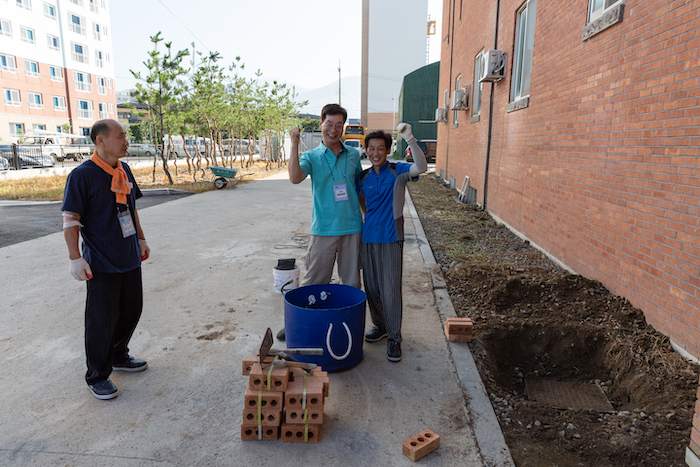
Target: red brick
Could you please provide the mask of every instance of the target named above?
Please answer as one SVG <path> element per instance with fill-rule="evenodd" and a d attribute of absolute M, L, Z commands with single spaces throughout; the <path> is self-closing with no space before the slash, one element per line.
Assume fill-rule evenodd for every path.
<path fill-rule="evenodd" d="M 320 425 L 308 424 L 309 425 L 301 424 L 289 424 L 283 423 L 280 428 L 281 438 L 282 442 L 286 442 L 315 443 L 319 442 Z"/>
<path fill-rule="evenodd" d="M 289 424 L 307 423 L 312 424 L 323 424 L 323 405 L 319 408 L 303 409 L 296 407 L 286 407 L 285 422 Z"/>
<path fill-rule="evenodd" d="M 403 454 L 410 458 L 411 460 L 416 461 L 420 459 L 436 449 L 440 446 L 440 437 L 430 430 L 427 429 L 419 434 L 409 439 L 403 443 Z"/>
<path fill-rule="evenodd" d="M 322 367 L 317 367 L 311 374 L 307 374 L 307 381 L 312 383 L 316 383 L 320 381 L 323 385 L 324 393 L 324 397 L 328 397 L 329 393 L 329 377 L 327 372 L 319 370 Z M 304 370 L 297 368 L 290 368 L 290 382 L 294 381 L 295 383 L 297 377 L 303 380 L 304 374 Z"/>
<path fill-rule="evenodd" d="M 324 404 L 324 391 L 322 383 L 314 383 L 313 385 L 307 384 L 305 388 L 303 383 L 299 384 L 299 378 L 290 384 L 284 396 L 285 407 L 289 408 L 299 409 L 303 409 L 304 388 L 306 391 L 306 408 L 317 410 L 319 409 L 322 411 Z"/>
<path fill-rule="evenodd" d="M 254 363 L 250 371 L 248 387 L 255 390 L 274 391 L 286 391 L 289 381 L 289 368 L 276 367 L 268 368 L 261 368 L 258 363 Z"/>
<path fill-rule="evenodd" d="M 242 375 L 246 376 L 249 375 L 252 368 L 254 364 L 258 362 L 258 357 L 250 356 L 245 356 L 242 361 Z M 263 363 L 265 364 L 273 362 L 274 357 L 267 357 Z"/>
<path fill-rule="evenodd" d="M 244 423 L 241 426 L 241 440 L 258 440 L 258 432 L 259 428 L 262 428 L 262 440 L 274 440 L 278 439 L 280 426 L 264 426 L 260 427 L 257 425 L 248 425 Z"/>
<path fill-rule="evenodd" d="M 282 421 L 282 412 L 281 408 L 277 410 L 275 409 L 261 409 L 260 414 L 261 420 L 258 420 L 258 408 L 252 408 L 244 407 L 243 412 L 243 424 L 252 424 L 266 426 L 279 426 Z"/>
<path fill-rule="evenodd" d="M 279 391 L 266 391 L 254 390 L 250 388 L 247 388 L 244 397 L 244 406 L 249 409 L 257 409 L 260 400 L 263 409 L 278 410 L 282 410 L 284 398 L 284 393 Z"/>

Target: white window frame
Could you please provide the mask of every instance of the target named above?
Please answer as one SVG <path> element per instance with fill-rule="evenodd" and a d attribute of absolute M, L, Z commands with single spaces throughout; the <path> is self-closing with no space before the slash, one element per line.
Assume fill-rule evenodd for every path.
<path fill-rule="evenodd" d="M 94 120 L 94 113 L 93 102 L 90 100 L 76 99 L 76 106 L 79 119 L 85 119 Z M 87 103 L 87 109 L 84 109 L 81 105 L 81 103 Z"/>
<path fill-rule="evenodd" d="M 60 50 L 60 41 L 59 37 L 51 35 L 52 34 L 47 34 L 47 45 L 50 49 L 55 50 Z"/>
<path fill-rule="evenodd" d="M 103 68 L 104 67 L 103 56 L 104 55 L 102 51 L 96 49 L 95 52 L 95 63 L 97 67 Z"/>
<path fill-rule="evenodd" d="M 30 10 L 32 9 L 31 4 L 31 0 L 16 0 L 16 5 L 19 7 L 24 8 L 28 10 Z"/>
<path fill-rule="evenodd" d="M 472 103 L 472 117 L 480 117 L 483 89 L 483 84 L 480 80 L 485 64 L 485 51 L 481 50 L 475 57 L 474 62 L 474 77 Z"/>
<path fill-rule="evenodd" d="M 588 23 L 592 22 L 603 16 L 606 12 L 623 2 L 623 0 L 589 0 Z"/>
<path fill-rule="evenodd" d="M 105 78 L 97 75 L 96 79 L 97 89 L 97 93 L 100 95 L 107 95 L 105 82 L 106 82 Z"/>
<path fill-rule="evenodd" d="M 99 23 L 93 22 L 93 26 L 92 30 L 93 34 L 93 38 L 98 41 L 102 40 L 101 39 L 101 35 L 100 31 L 101 27 Z"/>
<path fill-rule="evenodd" d="M 63 82 L 64 81 L 63 74 L 63 70 L 61 67 L 57 66 L 51 66 L 51 64 L 49 68 L 50 79 L 53 81 Z M 57 72 L 55 73 L 51 73 L 55 71 Z"/>
<path fill-rule="evenodd" d="M 92 81 L 90 73 L 82 72 L 74 70 L 73 72 L 74 82 L 74 89 L 77 91 L 89 92 L 90 94 L 92 91 Z M 84 79 L 79 79 L 81 77 Z"/>
<path fill-rule="evenodd" d="M 85 18 L 72 12 L 68 12 L 68 20 L 69 26 L 72 31 L 82 35 L 86 36 L 86 22 Z M 74 22 L 73 19 L 74 17 L 78 19 L 78 23 Z"/>
<path fill-rule="evenodd" d="M 43 4 L 43 8 L 44 16 L 51 19 L 55 20 L 57 19 L 56 12 L 56 7 L 55 5 L 44 2 Z"/>
<path fill-rule="evenodd" d="M 20 32 L 21 40 L 28 43 L 35 44 L 36 42 L 36 33 L 34 29 L 25 26 L 21 26 L 20 28 Z"/>
<path fill-rule="evenodd" d="M 3 95 L 4 101 L 6 106 L 21 107 L 21 100 L 20 91 L 16 89 L 3 88 Z"/>
<path fill-rule="evenodd" d="M 112 79 L 111 78 L 107 78 L 107 85 L 108 89 L 112 89 L 113 85 Z"/>
<path fill-rule="evenodd" d="M 67 111 L 65 96 L 52 96 L 53 107 L 55 111 Z"/>
<path fill-rule="evenodd" d="M 89 51 L 88 47 L 82 44 L 71 42 L 71 57 L 74 61 L 85 64 L 90 64 L 89 55 Z M 76 47 L 82 48 L 82 52 L 77 52 Z"/>
<path fill-rule="evenodd" d="M 454 109 L 453 114 L 453 126 L 458 126 L 459 122 L 459 111 Z M 457 91 L 461 89 L 461 73 L 455 80 L 455 91 Z"/>
<path fill-rule="evenodd" d="M 113 103 L 109 103 L 109 112 L 110 114 L 114 114 L 114 105 Z"/>
<path fill-rule="evenodd" d="M 83 1 L 84 0 L 69 0 L 70 2 L 79 6 L 82 7 L 84 6 Z"/>
<path fill-rule="evenodd" d="M 16 63 L 16 59 L 14 56 L 5 54 L 0 54 L 0 61 L 5 61 L 5 63 L 0 63 L 0 70 L 10 72 L 17 73 Z"/>
<path fill-rule="evenodd" d="M 107 103 L 101 102 L 99 102 L 98 105 L 100 119 L 108 119 L 109 117 L 108 107 Z"/>
<path fill-rule="evenodd" d="M 516 15 L 516 32 L 514 50 L 514 59 L 512 68 L 511 91 L 511 103 L 530 96 L 530 92 L 532 65 L 534 45 L 534 34 L 536 18 L 536 12 L 537 0 L 527 0 L 519 10 Z"/>
<path fill-rule="evenodd" d="M 36 109 L 43 109 L 44 105 L 43 104 L 43 98 L 41 94 L 42 93 L 31 92 L 31 91 L 26 94 L 28 94 L 28 98 L 29 108 Z"/>
<path fill-rule="evenodd" d="M 25 127 L 23 123 L 10 123 L 10 131 L 11 137 L 17 137 L 21 135 L 25 134 Z"/>
<path fill-rule="evenodd" d="M 38 62 L 30 60 L 25 59 L 24 62 L 24 66 L 25 74 L 26 76 L 35 77 L 40 77 L 40 70 Z M 35 68 L 36 70 L 32 69 Z"/>
<path fill-rule="evenodd" d="M 0 18 L 0 35 L 11 36 L 12 36 L 12 32 L 11 23 L 10 21 L 2 18 Z"/>
<path fill-rule="evenodd" d="M 89 0 L 90 6 L 90 11 L 95 13 L 99 13 L 99 7 L 97 4 L 96 0 Z"/>

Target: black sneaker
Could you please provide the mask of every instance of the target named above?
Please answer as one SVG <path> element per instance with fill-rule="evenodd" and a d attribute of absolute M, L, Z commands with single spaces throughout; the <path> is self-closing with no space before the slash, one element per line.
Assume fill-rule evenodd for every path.
<path fill-rule="evenodd" d="M 89 389 L 95 397 L 101 400 L 106 400 L 116 398 L 118 395 L 118 390 L 116 386 L 107 378 L 106 380 L 98 382 L 94 384 L 88 386 Z"/>
<path fill-rule="evenodd" d="M 372 330 L 365 334 L 365 340 L 368 342 L 377 342 L 386 337 L 388 337 L 388 332 L 383 328 L 378 326 L 374 326 Z"/>
<path fill-rule="evenodd" d="M 277 333 L 276 338 L 277 340 L 281 341 L 285 341 L 286 337 L 285 332 L 285 328 L 283 328 Z"/>
<path fill-rule="evenodd" d="M 127 361 L 122 362 L 113 364 L 113 371 L 139 372 L 145 370 L 148 366 L 146 361 L 140 360 L 133 357 L 129 356 Z"/>
<path fill-rule="evenodd" d="M 393 362 L 397 362 L 401 361 L 402 357 L 401 344 L 397 343 L 392 340 L 389 340 L 387 346 L 387 359 Z"/>

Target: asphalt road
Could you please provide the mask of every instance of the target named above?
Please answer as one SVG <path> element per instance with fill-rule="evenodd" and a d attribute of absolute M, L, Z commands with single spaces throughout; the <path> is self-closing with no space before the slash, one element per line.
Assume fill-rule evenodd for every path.
<path fill-rule="evenodd" d="M 2 221 L 0 225 L 0 248 L 10 245 L 38 238 L 43 236 L 62 231 L 61 202 L 6 202 L 0 201 L 0 217 Z M 146 191 L 144 196 L 137 201 L 137 209 L 141 210 L 159 204 L 191 195 L 188 193 L 180 193 L 165 195 L 158 195 L 150 196 Z"/>

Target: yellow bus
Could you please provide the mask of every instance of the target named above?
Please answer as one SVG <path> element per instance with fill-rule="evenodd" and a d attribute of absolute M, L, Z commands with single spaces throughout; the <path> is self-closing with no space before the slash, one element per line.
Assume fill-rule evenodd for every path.
<path fill-rule="evenodd" d="M 343 136 L 343 141 L 345 142 L 349 140 L 359 140 L 362 148 L 364 148 L 365 144 L 365 128 L 360 125 L 346 125 L 344 129 Z"/>

